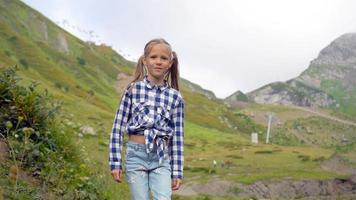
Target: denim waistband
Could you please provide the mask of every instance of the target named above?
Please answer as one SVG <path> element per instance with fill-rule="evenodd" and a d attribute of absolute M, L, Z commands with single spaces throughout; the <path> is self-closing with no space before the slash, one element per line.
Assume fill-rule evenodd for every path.
<path fill-rule="evenodd" d="M 135 150 L 136 151 L 145 151 L 146 153 L 146 145 L 144 144 L 134 142 L 129 140 L 127 143 L 127 147 L 129 147 Z"/>

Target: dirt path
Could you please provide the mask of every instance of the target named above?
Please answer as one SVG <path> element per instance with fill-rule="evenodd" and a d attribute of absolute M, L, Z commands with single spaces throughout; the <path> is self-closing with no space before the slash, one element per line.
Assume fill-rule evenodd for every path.
<path fill-rule="evenodd" d="M 324 118 L 336 121 L 340 123 L 346 124 L 347 125 L 351 125 L 356 127 L 356 123 L 354 122 L 349 121 L 345 120 L 335 117 L 319 112 L 318 112 L 314 110 L 303 107 L 294 106 L 290 106 L 293 108 L 305 111 L 316 115 Z"/>

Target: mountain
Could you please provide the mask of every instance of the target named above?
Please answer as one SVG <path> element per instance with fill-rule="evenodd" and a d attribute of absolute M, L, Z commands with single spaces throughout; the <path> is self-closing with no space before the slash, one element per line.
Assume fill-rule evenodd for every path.
<path fill-rule="evenodd" d="M 246 107 L 244 106 L 248 105 L 249 100 L 247 96 L 242 92 L 241 91 L 237 91 L 224 99 L 224 102 L 228 105 L 235 107 Z"/>
<path fill-rule="evenodd" d="M 204 89 L 200 86 L 199 85 L 182 78 L 181 80 L 181 84 L 185 87 L 192 91 L 193 92 L 195 92 L 201 94 L 205 96 L 209 99 L 214 100 L 212 99 L 216 100 L 216 96 L 215 95 L 212 91 Z"/>
<path fill-rule="evenodd" d="M 115 110 L 123 89 L 131 79 L 135 69 L 135 63 L 126 60 L 109 46 L 103 44 L 99 45 L 89 42 L 82 41 L 61 28 L 40 13 L 32 9 L 20 1 L 0 0 L 0 68 L 16 65 L 20 67 L 19 75 L 24 79 L 24 83 L 34 80 L 39 81 L 41 87 L 49 89 L 55 96 L 64 101 L 67 105 L 64 109 L 85 122 L 84 116 L 78 116 L 75 111 L 86 111 L 86 115 L 96 115 L 97 118 L 112 119 L 112 112 Z M 194 98 L 187 100 L 187 119 L 197 124 L 230 132 L 235 130 L 233 125 L 227 127 L 225 123 L 234 124 L 237 119 L 221 104 L 221 100 L 217 99 L 213 93 L 185 79 L 180 79 L 182 95 Z M 229 122 L 217 119 L 229 116 Z M 109 126 L 109 120 L 103 123 Z M 206 118 L 200 117 L 203 112 Z M 93 110 L 86 109 L 95 106 Z M 196 110 L 196 112 L 189 112 L 189 110 Z"/>
<path fill-rule="evenodd" d="M 114 197 L 116 193 L 122 194 L 119 198 L 128 199 L 128 191 L 127 186 L 119 188 L 108 180 L 111 180 L 107 162 L 109 134 L 111 129 L 112 123 L 123 89 L 132 78 L 135 68 L 135 63 L 126 60 L 109 46 L 103 44 L 97 45 L 89 41 L 83 41 L 59 27 L 45 16 L 18 0 L 0 0 L 0 71 L 17 64 L 18 68 L 17 75 L 22 79 L 19 84 L 26 85 L 32 82 L 39 83 L 38 90 L 47 91 L 57 100 L 61 101 L 62 105 L 61 117 L 58 119 L 59 123 L 70 127 L 71 135 L 63 131 L 63 137 L 78 136 L 73 139 L 82 155 L 89 164 L 93 174 L 98 174 L 106 189 L 105 193 Z M 202 133 L 210 135 L 233 134 L 240 141 L 247 137 L 252 131 L 262 130 L 262 126 L 255 125 L 246 115 L 237 114 L 227 106 L 211 92 L 185 79 L 181 79 L 181 92 L 185 100 L 186 106 L 185 118 L 187 134 Z M 186 142 L 192 147 L 203 140 L 194 137 Z M 8 168 L 0 168 L 0 174 L 8 173 Z M 0 178 L 0 192 L 4 183 Z M 90 130 L 90 135 L 85 135 L 84 130 Z M 209 140 L 204 139 L 204 146 Z"/>
<path fill-rule="evenodd" d="M 247 94 L 248 98 L 253 100 L 254 102 L 263 104 L 266 103 L 285 105 L 293 105 L 309 107 L 313 106 L 317 106 L 328 107 L 333 105 L 336 101 L 331 96 L 317 88 L 309 86 L 300 81 L 290 80 L 286 82 L 276 82 L 269 84 Z"/>
<path fill-rule="evenodd" d="M 266 85 L 247 94 L 248 98 L 253 101 L 259 103 L 264 103 L 286 105 L 294 105 L 308 107 L 318 107 L 331 108 L 351 116 L 356 116 L 356 79 L 354 78 L 356 75 L 356 33 L 349 33 L 340 36 L 323 49 L 320 52 L 317 58 L 311 61 L 309 67 L 297 77 L 285 82 L 276 82 Z"/>
<path fill-rule="evenodd" d="M 320 52 L 318 57 L 311 62 L 309 68 L 300 75 L 296 80 L 302 82 L 311 87 L 319 88 L 320 89 L 334 98 L 336 103 L 335 106 L 340 111 L 353 116 L 356 116 L 356 43 L 356 33 L 349 33 L 341 36 L 335 40 Z"/>
<path fill-rule="evenodd" d="M 17 0 L 0 0 L 0 71 L 14 65 L 18 65 L 18 74 L 22 79 L 19 84 L 27 85 L 33 81 L 39 82 L 39 91 L 46 91 L 62 103 L 62 110 L 57 120 L 60 127 L 59 136 L 64 144 L 70 137 L 85 165 L 75 165 L 80 171 L 73 171 L 73 165 L 67 165 L 63 168 L 43 162 L 51 170 L 33 175 L 31 169 L 23 168 L 18 179 L 18 187 L 14 187 L 10 179 L 12 160 L 7 158 L 7 151 L 0 150 L 0 198 L 9 199 L 9 195 L 18 192 L 19 199 L 115 199 L 124 200 L 130 198 L 127 181 L 119 185 L 113 181 L 108 168 L 108 144 L 112 123 L 123 89 L 132 78 L 135 67 L 135 63 L 126 60 L 109 46 L 103 44 L 99 45 L 81 40 L 62 29 L 38 12 Z M 213 93 L 188 80 L 180 78 L 181 92 L 185 101 L 185 177 L 184 181 L 188 189 L 195 189 L 191 184 L 208 183 L 216 188 L 223 188 L 239 196 L 241 189 L 233 187 L 225 187 L 232 182 L 248 184 L 261 180 L 277 180 L 284 177 L 299 179 L 322 179 L 339 177 L 337 173 L 326 171 L 320 168 L 320 161 L 328 158 L 334 154 L 334 150 L 311 146 L 302 146 L 300 140 L 313 145 L 313 141 L 321 141 L 317 145 L 334 140 L 332 145 L 336 144 L 352 160 L 356 146 L 340 146 L 340 139 L 352 141 L 353 129 L 336 122 L 323 121 L 316 117 L 310 121 L 306 112 L 280 106 L 262 105 L 256 104 L 243 110 L 226 106 L 222 100 L 215 97 Z M 274 135 L 276 125 L 272 128 L 271 141 L 277 141 L 285 146 L 263 144 L 265 132 L 265 112 L 271 110 L 279 115 L 289 117 L 276 124 L 281 127 L 280 136 Z M 83 191 L 93 191 L 85 185 L 100 186 L 105 196 L 101 198 L 83 198 Z M 175 196 L 176 199 L 195 199 L 199 198 L 226 199 L 222 196 L 201 196 Z M 249 135 L 256 131 L 261 142 L 257 145 L 251 145 Z M 230 97 L 246 104 L 246 95 L 239 92 Z M 80 172 L 83 167 L 88 168 L 91 176 L 82 176 Z M 69 153 L 62 156 L 71 159 L 71 149 L 62 149 Z M 0 149 L 7 149 L 6 143 L 0 140 Z M 72 180 L 71 185 L 63 184 L 63 178 Z M 70 190 L 74 191 L 75 195 L 64 198 L 63 194 L 68 196 Z M 42 183 L 36 176 L 46 176 Z M 294 123 L 295 117 L 306 117 Z M 324 129 L 331 138 L 324 138 Z M 61 155 L 52 159 L 61 162 Z M 46 150 L 39 149 L 47 157 Z M 213 167 L 213 161 L 219 163 Z M 253 193 L 248 198 L 257 196 Z M 302 137 L 307 133 L 310 137 Z M 51 132 L 42 133 L 38 134 L 51 134 Z M 218 183 L 225 183 L 222 187 Z M 96 177 L 98 181 L 91 178 Z"/>

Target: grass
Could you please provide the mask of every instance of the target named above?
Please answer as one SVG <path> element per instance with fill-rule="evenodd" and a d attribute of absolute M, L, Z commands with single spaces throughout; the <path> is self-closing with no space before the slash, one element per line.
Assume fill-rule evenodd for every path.
<path fill-rule="evenodd" d="M 203 127 L 188 122 L 186 126 L 185 165 L 185 183 L 205 184 L 212 180 L 218 179 L 230 181 L 234 183 L 252 184 L 257 181 L 266 180 L 277 180 L 286 178 L 294 180 L 323 180 L 335 178 L 344 176 L 334 172 L 324 171 L 320 166 L 321 162 L 329 158 L 335 153 L 334 150 L 317 147 L 297 146 L 285 146 L 260 144 L 256 145 L 251 145 L 248 138 L 239 133 L 233 134 Z M 186 197 L 176 195 L 173 199 L 247 199 L 245 198 L 204 195 L 200 195 Z M 217 160 L 217 166 L 214 167 L 213 160 Z"/>
<path fill-rule="evenodd" d="M 222 179 L 226 179 L 235 182 L 248 183 L 252 183 L 256 181 L 286 177 L 291 177 L 295 179 L 324 179 L 336 177 L 339 175 L 321 170 L 320 165 L 321 157 L 328 158 L 335 152 L 332 150 L 314 147 L 291 147 L 261 144 L 257 145 L 251 145 L 247 139 L 240 134 L 234 134 L 224 133 L 217 130 L 208 129 L 197 125 L 188 123 L 186 130 L 186 143 L 190 144 L 186 148 L 186 167 L 187 165 L 186 175 L 187 179 L 194 177 L 199 176 L 203 182 L 208 180 L 210 176 L 206 176 L 212 169 L 216 170 L 214 174 L 218 175 Z M 213 159 L 219 163 L 215 169 L 213 165 Z M 222 162 L 225 163 L 224 167 L 220 167 Z M 307 156 L 309 159 L 302 160 Z"/>
<path fill-rule="evenodd" d="M 356 87 L 355 87 L 350 91 L 349 91 L 344 87 L 342 82 L 339 80 L 322 80 L 321 83 L 321 89 L 322 89 L 333 96 L 339 105 L 334 108 L 337 111 L 344 113 L 352 117 L 356 117 L 356 103 L 355 105 L 356 99 Z"/>
<path fill-rule="evenodd" d="M 87 165 L 92 173 L 96 174 L 110 199 L 129 199 L 127 183 L 118 184 L 111 179 L 108 163 L 108 143 L 112 122 L 120 96 L 115 90 L 116 77 L 117 73 L 133 74 L 133 63 L 125 60 L 108 46 L 102 45 L 98 46 L 84 42 L 64 31 L 48 20 L 41 17 L 40 13 L 34 12 L 48 27 L 48 40 L 44 41 L 36 28 L 37 20 L 30 21 L 30 30 L 20 24 L 25 24 L 28 15 L 31 11 L 21 3 L 14 0 L 11 9 L 5 9 L 3 3 L 0 3 L 0 10 L 6 20 L 0 22 L 0 67 L 18 64 L 21 69 L 18 74 L 23 78 L 22 84 L 27 84 L 32 80 L 40 81 L 39 90 L 47 89 L 54 97 L 63 101 L 65 118 L 74 123 L 73 130 L 78 132 L 81 126 L 92 126 L 98 135 L 80 137 L 76 136 L 77 146 L 87 160 Z M 185 177 L 187 182 L 199 176 L 201 182 L 210 180 L 211 175 L 231 181 L 245 183 L 251 183 L 255 181 L 291 177 L 295 179 L 321 179 L 337 177 L 337 174 L 324 171 L 319 167 L 322 157 L 326 159 L 333 154 L 333 150 L 314 147 L 265 145 L 250 145 L 249 136 L 251 132 L 265 132 L 264 122 L 262 119 L 265 112 L 272 111 L 283 117 L 294 115 L 293 117 L 306 115 L 302 112 L 291 108 L 254 104 L 243 112 L 226 107 L 221 100 L 210 100 L 202 94 L 193 92 L 188 88 L 183 87 L 182 91 L 186 104 L 185 151 Z M 56 44 L 57 35 L 62 33 L 68 42 L 69 52 L 58 52 Z M 187 199 L 220 199 L 217 197 L 201 196 Z M 352 151 L 343 151 L 345 157 L 354 158 Z M 317 127 L 323 127 L 323 124 L 318 124 L 319 119 L 314 120 Z M 213 160 L 217 161 L 218 165 L 214 168 Z M 250 116 L 249 112 L 255 112 L 255 117 Z M 335 131 L 341 128 L 335 125 Z M 304 125 L 307 121 L 299 121 Z M 18 11 L 12 13 L 13 8 Z M 261 121 L 257 120 L 260 115 Z"/>
<path fill-rule="evenodd" d="M 221 179 L 248 184 L 261 180 L 269 180 L 289 177 L 297 180 L 306 179 L 316 179 L 321 180 L 339 177 L 339 175 L 331 172 L 323 171 L 320 167 L 321 157 L 328 159 L 334 152 L 333 150 L 314 147 L 287 147 L 275 145 L 250 145 L 248 139 L 242 133 L 227 133 L 214 129 L 202 127 L 193 123 L 187 122 L 185 128 L 185 169 L 184 174 L 186 183 L 199 176 L 199 182 L 204 183 L 208 182 L 212 175 L 216 176 Z M 90 159 L 91 167 L 101 172 L 103 184 L 107 185 L 107 193 L 115 199 L 123 199 L 128 198 L 128 187 L 126 183 L 118 184 L 113 181 L 110 174 L 107 162 L 108 149 L 106 145 L 108 141 L 108 135 L 104 135 L 79 139 L 78 146 L 84 145 L 84 150 Z M 217 161 L 218 165 L 214 169 L 213 160 Z M 224 167 L 220 167 L 223 160 L 225 164 Z M 114 194 L 119 194 L 121 195 L 114 198 Z"/>
<path fill-rule="evenodd" d="M 272 140 L 281 144 L 287 144 L 292 142 L 295 143 L 313 145 L 318 146 L 322 146 L 327 148 L 331 148 L 335 149 L 336 146 L 343 146 L 355 140 L 354 133 L 356 129 L 354 126 L 341 124 L 337 122 L 319 117 L 314 116 L 311 117 L 293 120 L 288 121 L 282 126 L 284 127 L 277 128 L 275 132 L 276 134 L 272 135 Z M 281 137 L 285 137 L 282 135 L 289 135 L 288 140 L 281 140 Z"/>

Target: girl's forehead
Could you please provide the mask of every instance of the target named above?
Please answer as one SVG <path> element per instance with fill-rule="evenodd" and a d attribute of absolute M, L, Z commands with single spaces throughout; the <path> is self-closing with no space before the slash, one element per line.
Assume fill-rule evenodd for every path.
<path fill-rule="evenodd" d="M 156 52 L 165 53 L 170 54 L 171 52 L 171 50 L 169 46 L 165 44 L 160 43 L 158 44 L 154 44 L 152 45 L 150 51 L 149 49 L 149 53 Z"/>

